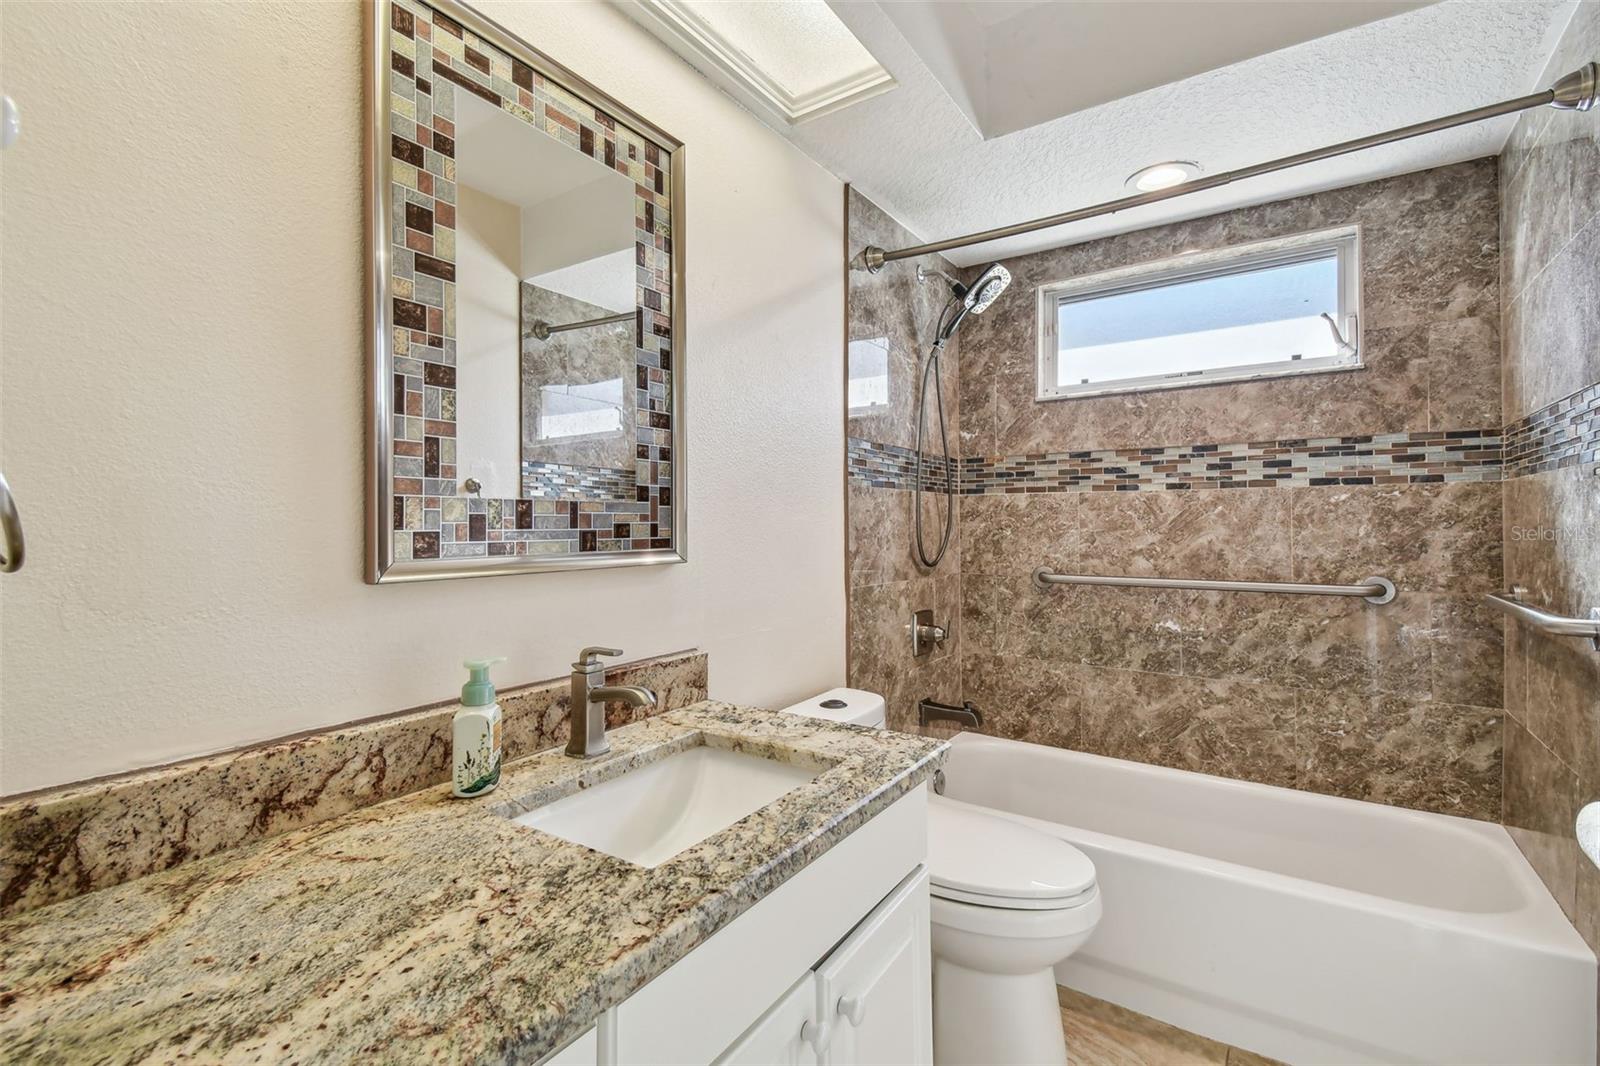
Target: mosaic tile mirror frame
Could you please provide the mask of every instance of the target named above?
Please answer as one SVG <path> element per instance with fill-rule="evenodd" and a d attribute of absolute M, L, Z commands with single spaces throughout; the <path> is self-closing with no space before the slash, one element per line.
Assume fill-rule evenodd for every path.
<path fill-rule="evenodd" d="M 684 145 L 469 7 L 446 1 L 372 0 L 367 7 L 369 346 L 367 581 L 374 583 L 684 561 L 683 271 Z M 611 242 L 604 256 L 561 250 L 595 236 L 577 228 L 590 218 Z M 577 211 L 585 190 L 610 197 L 617 211 Z M 597 264 L 613 268 L 597 286 Z M 496 324 L 485 345 L 484 322 Z"/>

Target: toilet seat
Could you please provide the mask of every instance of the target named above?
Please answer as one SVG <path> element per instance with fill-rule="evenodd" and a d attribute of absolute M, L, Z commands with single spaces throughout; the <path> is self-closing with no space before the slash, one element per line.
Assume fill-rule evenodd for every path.
<path fill-rule="evenodd" d="M 931 919 L 934 926 L 976 935 L 994 940 L 1019 940 L 1030 941 L 1051 940 L 1086 934 L 1095 928 L 1102 914 L 1102 903 L 1097 887 L 1074 897 L 1072 905 L 1053 909 L 1011 908 L 954 901 L 936 894 L 930 899 Z"/>
<path fill-rule="evenodd" d="M 930 892 L 933 897 L 970 909 L 1041 912 L 1070 910 L 1098 902 L 1094 865 L 1081 851 L 1054 837 L 960 803 L 933 796 L 929 805 L 929 850 Z"/>

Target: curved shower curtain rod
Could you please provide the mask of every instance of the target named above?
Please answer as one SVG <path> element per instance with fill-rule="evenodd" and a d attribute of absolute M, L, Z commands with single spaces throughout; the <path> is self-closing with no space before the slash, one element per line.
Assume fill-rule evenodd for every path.
<path fill-rule="evenodd" d="M 1600 64 L 1593 62 L 1563 77 L 1547 90 L 1429 121 L 1419 123 L 1191 181 L 1170 188 L 1130 196 L 1026 222 L 929 243 L 893 250 L 870 245 L 862 254 L 868 270 L 875 273 L 888 262 L 959 248 L 1063 225 L 1215 188 L 1232 182 L 1545 105 L 1564 110 L 1588 111 L 1595 106 L 1600 92 Z"/>

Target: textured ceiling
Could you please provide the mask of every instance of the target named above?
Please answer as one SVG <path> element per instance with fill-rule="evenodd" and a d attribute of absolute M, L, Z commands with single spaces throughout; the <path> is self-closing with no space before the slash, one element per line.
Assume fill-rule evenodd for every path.
<path fill-rule="evenodd" d="M 1005 225 L 1125 195 L 1124 180 L 1134 170 L 1162 159 L 1192 159 L 1213 173 L 1530 93 L 1575 5 L 1569 0 L 1449 0 L 1218 69 L 985 141 L 876 3 L 865 0 L 830 0 L 836 11 L 901 84 L 891 92 L 796 127 L 768 119 L 775 129 L 928 241 Z M 949 253 L 962 265 L 1498 153 L 1514 120 L 1503 118 L 1299 168 L 1125 213 Z"/>
<path fill-rule="evenodd" d="M 935 2 L 897 2 L 879 6 L 986 139 L 1001 136 L 1199 74 L 1424 6 L 1435 0 L 1321 0 L 1268 3 L 1251 0 L 1077 0 L 1067 3 L 1028 4 L 1020 9 L 970 0 L 939 0 Z"/>

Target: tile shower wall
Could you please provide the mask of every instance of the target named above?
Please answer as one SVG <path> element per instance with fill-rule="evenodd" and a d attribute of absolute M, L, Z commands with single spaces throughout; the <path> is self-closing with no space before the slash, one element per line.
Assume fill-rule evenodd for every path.
<path fill-rule="evenodd" d="M 848 632 L 848 684 L 886 695 L 891 728 L 915 729 L 917 701 L 925 697 L 958 702 L 960 691 L 960 529 L 953 530 L 949 552 L 934 572 L 920 566 L 912 553 L 912 486 L 915 475 L 916 411 L 920 367 L 948 290 L 934 280 L 918 282 L 913 262 L 890 263 L 875 275 L 861 267 L 860 251 L 868 245 L 894 247 L 919 240 L 871 202 L 847 188 L 846 203 L 848 251 L 847 304 L 849 396 L 847 476 Z M 935 545 L 946 505 L 936 436 L 924 444 L 924 519 L 929 546 Z M 907 626 L 913 610 L 933 608 L 937 621 L 951 631 L 947 640 L 926 658 L 912 658 Z M 957 454 L 959 336 L 950 343 L 943 356 L 943 396 L 952 457 Z M 928 427 L 935 433 L 937 424 L 930 390 Z"/>
<path fill-rule="evenodd" d="M 1009 260 L 1018 286 L 986 315 L 964 325 L 958 371 L 961 444 L 959 566 L 927 575 L 907 551 L 914 463 L 914 377 L 940 292 L 917 289 L 912 266 L 851 274 L 850 332 L 852 377 L 883 367 L 890 385 L 880 409 L 852 410 L 850 421 L 851 684 L 886 692 L 896 724 L 910 724 L 918 697 L 976 700 L 998 734 L 1296 787 L 1492 819 L 1500 809 L 1501 645 L 1498 624 L 1477 599 L 1500 581 L 1499 257 L 1495 166 L 1481 161 Z M 1175 254 L 1353 222 L 1363 225 L 1367 368 L 1359 373 L 1043 404 L 1033 402 L 1033 289 L 1043 282 Z M 1403 588 L 1402 599 L 1384 609 L 1340 600 L 1083 588 L 1036 591 L 1026 577 L 1038 565 L 1088 572 L 1345 582 L 1384 572 Z M 903 626 L 913 606 L 941 606 L 954 584 L 962 602 L 955 638 L 930 661 L 911 660 Z M 867 200 L 850 195 L 851 249 L 914 239 Z"/>
<path fill-rule="evenodd" d="M 1521 117 L 1501 158 L 1504 339 L 1504 397 L 1508 459 L 1503 536 L 1507 585 L 1523 587 L 1523 597 L 1554 612 L 1582 616 L 1600 604 L 1600 147 L 1597 115 L 1540 110 Z M 1575 845 L 1574 818 L 1581 805 L 1600 798 L 1600 654 L 1582 640 L 1550 636 L 1506 622 L 1504 823 L 1590 946 L 1600 949 L 1600 873 Z M 1547 70 L 1553 78 L 1600 56 L 1600 4 L 1580 4 Z"/>
<path fill-rule="evenodd" d="M 1009 259 L 1016 282 L 994 309 L 964 327 L 960 379 L 963 494 L 961 499 L 962 695 L 978 704 L 997 734 L 1128 759 L 1478 818 L 1498 819 L 1501 801 L 1502 627 L 1480 600 L 1501 583 L 1501 437 L 1498 183 L 1495 160 L 1481 160 Z M 1356 372 L 1039 403 L 1035 399 L 1035 291 L 1040 284 L 1176 255 L 1353 223 L 1362 227 L 1364 368 Z M 1034 588 L 1028 576 L 1039 565 L 1077 573 L 1345 583 L 1384 574 L 1402 590 L 1397 602 L 1379 607 L 1347 599 L 1084 587 Z"/>

